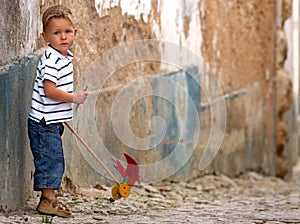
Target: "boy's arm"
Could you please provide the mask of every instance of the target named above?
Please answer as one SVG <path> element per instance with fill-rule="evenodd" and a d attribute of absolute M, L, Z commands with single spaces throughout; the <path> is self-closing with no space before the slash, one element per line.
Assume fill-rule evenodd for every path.
<path fill-rule="evenodd" d="M 53 100 L 58 101 L 66 102 L 71 103 L 75 103 L 80 104 L 84 102 L 88 94 L 84 91 L 79 91 L 73 94 L 74 93 L 68 93 L 60 89 L 56 88 L 56 84 L 53 82 L 49 80 L 45 79 L 43 83 L 44 83 L 44 89 L 45 95 Z"/>

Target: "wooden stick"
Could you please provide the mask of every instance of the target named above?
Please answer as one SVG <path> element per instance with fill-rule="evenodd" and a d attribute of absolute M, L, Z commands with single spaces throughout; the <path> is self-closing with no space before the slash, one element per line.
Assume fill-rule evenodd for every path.
<path fill-rule="evenodd" d="M 124 85 L 115 85 L 117 86 L 113 86 L 104 88 L 97 90 L 98 89 L 94 90 L 87 91 L 89 95 L 98 94 L 107 92 L 114 91 L 121 89 L 123 86 Z"/>
<path fill-rule="evenodd" d="M 74 129 L 71 125 L 66 122 L 63 123 L 70 129 L 70 130 L 78 139 L 85 147 L 94 157 L 102 166 L 108 173 L 117 184 L 120 185 L 120 183 L 117 179 L 111 172 L 108 168 L 100 159 L 94 152 L 87 144 L 79 135 Z"/>

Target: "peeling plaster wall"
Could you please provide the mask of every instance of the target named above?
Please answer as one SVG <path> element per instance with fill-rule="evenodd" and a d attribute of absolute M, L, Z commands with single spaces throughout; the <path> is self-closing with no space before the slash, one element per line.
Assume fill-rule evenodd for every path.
<path fill-rule="evenodd" d="M 96 10 L 89 6 L 88 11 L 75 11 L 83 21 L 90 21 L 90 24 L 83 23 L 79 20 L 75 22 L 79 30 L 78 37 L 74 47 L 77 58 L 81 58 L 80 63 L 76 64 L 78 69 L 78 75 L 82 77 L 83 82 L 79 81 L 79 88 L 84 88 L 92 83 L 97 82 L 100 74 L 89 80 L 83 78 L 86 74 L 85 70 L 90 63 L 96 59 L 99 53 L 105 53 L 110 48 L 129 41 L 141 39 L 158 39 L 174 43 L 184 47 L 198 56 L 198 60 L 201 61 L 201 37 L 200 14 L 198 11 L 198 3 L 194 1 L 175 1 L 171 11 L 167 1 L 152 2 L 152 9 L 147 16 L 148 20 L 144 18 L 148 10 L 144 11 L 138 8 L 136 13 L 132 9 L 129 13 L 125 13 L 132 7 L 116 1 L 103 1 L 101 2 L 95 2 Z M 110 120 L 110 115 L 111 105 L 118 91 L 117 85 L 125 86 L 138 77 L 146 76 L 148 74 L 161 74 L 163 71 L 167 73 L 181 69 L 165 63 L 155 62 L 143 63 L 135 63 L 125 66 L 105 83 L 105 87 L 113 89 L 102 94 L 98 97 L 97 107 L 99 111 L 96 116 L 99 134 L 104 141 L 107 147 L 113 151 L 113 154 L 122 159 L 122 151 L 128 150 L 128 147 L 121 142 L 115 134 L 111 127 Z M 78 162 L 78 158 L 82 158 L 80 151 L 71 138 L 72 142 L 66 141 L 67 148 L 71 148 L 69 161 L 70 165 L 67 169 L 67 177 L 72 180 L 75 184 L 82 183 L 94 183 L 99 180 L 104 181 L 90 166 L 81 159 Z M 157 110 L 151 99 L 146 99 L 136 104 L 136 116 L 130 123 L 136 135 L 146 137 L 148 130 L 148 122 L 155 110 Z M 167 61 L 169 57 L 180 62 L 180 64 L 185 67 L 192 66 L 192 61 L 188 53 L 184 58 L 180 53 L 173 55 L 164 46 L 160 46 L 158 54 Z M 162 156 L 158 154 L 151 154 L 145 155 L 133 152 L 135 158 L 142 163 L 154 161 Z M 84 137 L 90 145 L 94 144 L 94 138 L 88 135 Z M 145 113 L 141 114 L 139 107 L 144 107 L 148 107 Z M 147 1 L 140 1 L 140 6 L 148 5 Z M 100 66 L 95 70 L 99 71 L 108 69 Z M 90 132 L 87 127 L 86 131 L 82 131 L 83 135 Z M 79 163 L 81 164 L 82 169 L 76 169 Z M 74 126 L 77 127 L 79 122 L 74 122 Z M 114 58 L 111 59 L 108 63 L 113 63 Z M 138 1 L 130 1 L 133 5 Z M 94 29 L 94 33 L 89 32 L 90 29 Z M 89 176 L 84 174 L 89 170 Z M 81 38 L 81 33 L 86 34 Z M 141 16 L 136 16 L 138 12 Z M 87 49 L 82 52 L 82 48 Z M 151 86 L 149 86 L 149 91 L 151 91 Z M 104 107 L 102 102 L 106 102 Z M 81 115 L 76 115 L 82 119 Z M 85 110 L 84 114 L 89 113 Z M 171 119 L 178 119 L 174 117 Z M 178 141 L 174 139 L 171 141 Z"/>
<path fill-rule="evenodd" d="M 227 115 L 227 126 L 223 143 L 219 152 L 213 163 L 205 172 L 212 172 L 219 171 L 231 175 L 236 175 L 247 170 L 255 170 L 274 175 L 283 175 L 288 172 L 280 169 L 281 163 L 276 162 L 278 154 L 276 154 L 278 132 L 276 123 L 277 115 L 277 97 L 275 83 L 279 82 L 275 70 L 275 47 L 276 33 L 274 28 L 276 13 L 276 1 L 223 1 L 174 1 L 172 5 L 165 1 L 152 2 L 152 10 L 148 11 L 148 1 L 140 1 L 140 6 L 133 10 L 128 11 L 138 1 L 131 1 L 129 5 L 122 4 L 122 1 L 95 1 L 96 10 L 92 10 L 82 16 L 89 14 L 89 19 L 100 31 L 96 37 L 96 46 L 92 48 L 94 54 L 96 49 L 105 53 L 107 46 L 114 46 L 138 38 L 155 38 L 175 43 L 194 52 L 204 64 L 204 68 L 215 74 L 226 97 Z M 121 69 L 105 84 L 114 90 L 100 95 L 97 107 L 102 108 L 96 116 L 101 117 L 106 121 L 110 120 L 109 115 L 110 107 L 117 93 L 118 84 L 125 86 L 136 78 L 137 70 L 142 69 L 139 76 L 156 73 L 172 71 L 177 69 L 165 63 L 136 63 Z M 205 108 L 200 117 L 203 127 L 200 137 L 199 147 L 190 161 L 178 174 L 185 177 L 191 175 L 190 170 L 195 170 L 196 176 L 199 170 L 194 168 L 197 167 L 210 133 L 210 110 Z M 109 148 L 121 159 L 120 149 L 129 149 L 119 141 L 109 123 L 102 122 L 102 118 L 97 125 L 101 135 Z M 136 121 L 133 121 L 132 127 L 139 136 L 144 136 L 148 126 L 149 115 L 156 107 L 148 100 L 135 107 L 146 105 L 147 109 L 145 116 L 136 112 Z M 77 183 L 83 182 L 84 170 L 68 171 L 69 177 Z M 86 58 L 94 59 L 85 51 L 79 57 L 85 59 L 79 63 L 78 73 L 85 74 L 81 68 Z M 177 56 L 172 55 L 162 46 L 159 53 L 164 58 Z M 183 65 L 190 66 L 191 58 L 183 58 L 178 54 Z M 136 157 L 140 162 L 153 161 L 154 157 L 140 158 L 137 153 Z M 96 172 L 87 177 L 91 183 L 98 178 Z M 206 101 L 205 94 L 201 93 L 202 104 L 205 105 Z M 74 49 L 82 48 L 86 41 L 76 40 L 82 46 Z M 210 86 L 204 77 L 202 84 Z M 106 107 L 102 107 L 101 100 L 107 102 Z M 72 152 L 75 158 L 81 157 L 78 153 Z M 282 88 L 289 91 L 290 85 Z M 71 162 L 75 168 L 77 162 Z M 95 39 L 87 37 L 87 41 Z M 282 167 L 287 167 L 284 161 Z M 160 154 L 155 156 L 160 159 Z M 287 102 L 287 108 L 291 105 Z"/>
<path fill-rule="evenodd" d="M 34 51 L 36 46 L 36 41 L 38 36 L 39 30 L 39 26 L 40 22 L 39 13 L 38 0 L 18 0 L 12 1 L 8 0 L 1 1 L 0 15 L 1 13 L 0 25 L 2 32 L 0 39 L 0 47 L 1 51 L 0 58 L 0 66 L 4 65 L 8 63 L 17 58 L 20 58 Z"/>
<path fill-rule="evenodd" d="M 5 0 L 1 2 L 0 13 L 1 17 L 0 22 L 1 35 L 0 40 L 0 46 L 1 50 L 0 57 L 0 98 L 1 102 L 0 109 L 1 113 L 0 120 L 1 129 L 0 134 L 0 211 L 6 212 L 18 209 L 32 194 L 32 178 L 33 164 L 27 136 L 27 115 L 29 110 L 32 90 L 32 85 L 35 73 L 35 67 L 38 60 L 38 56 L 32 53 L 35 49 L 39 23 L 39 10 L 38 1 L 26 1 L 22 0 L 18 1 L 7 1 Z"/>
<path fill-rule="evenodd" d="M 129 150 L 131 155 L 141 164 L 150 164 L 169 155 L 177 144 L 186 151 L 193 136 L 199 134 L 199 139 L 190 160 L 171 178 L 189 179 L 204 173 L 220 172 L 233 176 L 251 170 L 267 174 L 284 176 L 291 171 L 292 165 L 298 157 L 296 139 L 292 134 L 295 130 L 296 117 L 290 110 L 291 101 L 290 94 L 293 87 L 283 66 L 286 54 L 285 34 L 282 30 L 281 22 L 288 17 L 288 1 L 264 0 L 239 1 L 235 0 L 181 0 L 171 1 L 163 0 L 70 0 L 10 1 L 6 0 L 0 10 L 1 15 L 0 26 L 4 33 L 1 37 L 0 46 L 3 50 L 0 56 L 1 102 L 4 102 L 0 122 L 2 129 L 0 148 L 2 157 L 0 179 L 0 210 L 13 210 L 22 204 L 24 196 L 29 196 L 32 182 L 30 177 L 33 165 L 26 132 L 26 116 L 30 102 L 31 90 L 37 56 L 45 46 L 39 34 L 41 30 L 40 15 L 50 5 L 63 3 L 69 7 L 74 15 L 74 23 L 79 30 L 72 50 L 75 55 L 74 61 L 76 90 L 83 89 L 94 92 L 96 84 L 103 83 L 103 91 L 89 98 L 95 100 L 92 109 L 89 105 L 75 107 L 75 118 L 72 124 L 84 137 L 85 141 L 94 149 L 99 149 L 96 138 L 101 137 L 105 145 L 115 157 L 122 159 L 122 152 Z M 146 151 L 134 150 L 120 140 L 112 125 L 111 116 L 111 108 L 120 90 L 134 82 L 137 88 L 148 91 L 150 96 L 136 100 L 128 116 L 128 122 L 133 133 L 142 139 L 148 137 L 154 130 L 159 131 L 158 122 L 149 124 L 150 120 L 157 115 L 164 117 L 168 130 L 164 139 L 156 148 Z M 66 171 L 63 185 L 65 189 L 73 190 L 78 186 L 86 186 L 98 183 L 111 183 L 111 180 L 98 173 L 98 166 L 88 163 L 81 151 L 81 146 L 66 128 L 63 138 L 66 158 Z M 218 153 L 209 167 L 204 170 L 199 170 L 199 164 L 211 135 L 212 125 L 214 121 L 208 101 L 211 94 L 214 99 L 224 98 L 226 106 L 226 127 L 222 144 Z M 136 79 L 158 74 L 178 84 L 167 89 L 175 98 L 175 104 L 181 113 L 177 115 L 174 106 L 150 95 L 154 90 L 165 91 L 163 84 L 154 81 L 135 83 Z M 180 47 L 179 51 L 173 51 L 165 44 L 149 42 L 138 49 L 126 48 L 112 55 L 106 54 L 126 43 L 140 39 L 145 40 L 155 39 L 168 42 Z M 199 114 L 200 124 L 200 132 L 194 133 L 190 127 L 191 106 L 182 93 L 181 88 L 185 89 L 190 95 Z M 168 162 L 161 170 L 145 170 L 144 177 L 157 176 L 181 162 L 180 159 Z M 208 78 L 211 74 L 215 76 L 223 93 L 216 96 L 216 90 Z M 127 62 L 132 58 L 142 59 L 153 54 L 156 60 Z M 121 121 L 120 131 L 123 136 L 129 136 L 129 131 Z M 198 78 L 203 89 L 194 83 L 191 74 Z M 181 67 L 165 62 L 174 59 Z M 195 55 L 200 65 L 195 67 Z M 104 60 L 98 58 L 103 55 L 109 55 Z M 95 127 L 87 126 L 90 121 Z M 6 192 L 16 192 L 13 196 Z M 180 133 L 182 126 L 185 134 Z M 112 159 L 105 157 L 105 162 Z"/>
<path fill-rule="evenodd" d="M 278 98 L 278 134 L 277 147 L 278 161 L 277 161 L 279 169 L 281 172 L 295 165 L 298 161 L 299 149 L 299 133 L 298 122 L 293 123 L 291 117 L 295 117 L 297 121 L 299 116 L 299 47 L 299 17 L 300 1 L 284 0 L 277 3 L 283 8 L 282 13 L 279 13 L 277 26 L 278 32 L 278 44 L 277 44 L 279 51 L 277 51 L 278 57 L 277 64 L 278 92 L 277 90 Z"/>
<path fill-rule="evenodd" d="M 102 0 L 95 0 L 95 7 L 100 17 L 101 17 L 108 14 L 108 10 L 111 8 L 116 7 L 120 5 L 120 7 L 122 11 L 122 16 L 126 15 L 133 16 L 137 20 L 143 19 L 147 24 L 148 22 L 148 16 L 150 12 L 151 8 L 151 1 L 149 0 L 139 1 L 135 0 L 131 1 L 121 0 L 122 1 L 116 0 L 108 0 L 110 1 Z"/>
<path fill-rule="evenodd" d="M 276 79 L 274 55 L 275 49 L 275 33 L 274 26 L 276 13 L 275 1 L 210 1 L 206 0 L 201 2 L 204 9 L 201 15 L 203 38 L 202 52 L 205 59 L 215 71 L 218 80 L 224 93 L 230 95 L 234 92 L 243 92 L 243 94 L 239 94 L 231 100 L 227 100 L 227 127 L 224 140 L 219 152 L 211 168 L 219 171 L 236 175 L 248 169 L 255 170 L 260 170 L 269 174 L 275 174 L 275 163 L 274 159 L 275 141 L 274 133 L 277 128 L 273 121 L 276 120 L 275 101 L 275 88 L 274 84 Z M 238 147 L 231 146 L 235 141 Z"/>
<path fill-rule="evenodd" d="M 0 89 L 1 99 L 0 112 L 1 110 L 0 123 L 1 127 L 0 134 L 1 137 L 0 142 L 0 172 L 0 211 L 8 212 L 9 211 L 18 209 L 29 197 L 32 193 L 32 182 L 33 162 L 28 140 L 27 135 L 27 116 L 30 106 L 31 92 L 31 87 L 34 80 L 35 68 L 39 57 L 35 54 L 31 54 L 18 60 L 6 67 L 1 67 L 0 72 Z"/>

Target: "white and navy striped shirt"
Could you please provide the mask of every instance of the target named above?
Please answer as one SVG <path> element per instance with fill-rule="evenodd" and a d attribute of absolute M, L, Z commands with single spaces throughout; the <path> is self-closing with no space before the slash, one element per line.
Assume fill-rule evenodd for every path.
<path fill-rule="evenodd" d="M 40 59 L 37 68 L 36 77 L 33 90 L 31 108 L 29 118 L 39 123 L 44 117 L 46 124 L 62 122 L 72 120 L 73 116 L 73 104 L 71 103 L 61 102 L 55 101 L 47 97 L 44 92 L 44 88 L 43 81 L 46 79 L 56 83 L 56 87 L 64 91 L 69 93 L 73 93 L 73 65 L 71 60 L 73 59 L 73 54 L 68 50 L 68 57 L 66 57 L 61 54 L 56 50 L 50 46 L 47 46 L 45 52 Z"/>

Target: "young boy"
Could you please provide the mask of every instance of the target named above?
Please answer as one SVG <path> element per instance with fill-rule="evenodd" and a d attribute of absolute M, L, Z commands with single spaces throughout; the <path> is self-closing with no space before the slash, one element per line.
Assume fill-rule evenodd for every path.
<path fill-rule="evenodd" d="M 43 30 L 42 34 L 43 38 L 48 45 L 38 64 L 36 78 L 34 84 L 31 109 L 28 121 L 28 133 L 30 141 L 30 146 L 33 154 L 35 167 L 34 180 L 34 190 L 42 193 L 37 209 L 40 213 L 65 217 L 73 217 L 69 206 L 63 204 L 56 199 L 55 190 L 60 189 L 64 167 L 64 158 L 61 139 L 64 129 L 62 122 L 73 120 L 73 103 L 82 104 L 87 97 L 87 92 L 83 91 L 73 92 L 73 69 L 72 60 L 73 56 L 69 49 L 72 45 L 77 32 L 73 25 L 71 18 L 71 11 L 65 7 L 58 5 L 49 8 L 44 12 L 42 20 L 43 24 Z"/>

